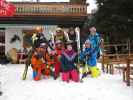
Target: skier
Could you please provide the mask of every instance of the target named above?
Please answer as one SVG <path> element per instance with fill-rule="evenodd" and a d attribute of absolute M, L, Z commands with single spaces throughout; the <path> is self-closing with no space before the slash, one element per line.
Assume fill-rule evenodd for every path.
<path fill-rule="evenodd" d="M 34 33 L 32 37 L 33 42 L 32 40 L 33 43 L 33 47 L 35 47 L 35 48 L 39 46 L 41 43 L 46 43 L 48 46 L 48 48 L 49 46 L 52 51 L 54 49 L 52 47 L 49 43 L 49 42 L 45 37 L 43 33 L 43 31 L 41 27 L 40 30 L 38 28 L 38 33 Z"/>
<path fill-rule="evenodd" d="M 99 33 L 96 32 L 96 28 L 94 27 L 92 27 L 89 29 L 90 33 L 90 34 L 87 40 L 90 40 L 91 42 L 91 47 L 95 50 L 97 57 L 98 60 L 100 56 L 100 46 L 101 42 L 100 44 L 100 38 Z"/>
<path fill-rule="evenodd" d="M 82 79 L 88 75 L 89 73 L 89 69 L 91 72 L 91 76 L 94 78 L 98 77 L 100 73 L 100 72 L 96 65 L 97 65 L 97 52 L 93 50 L 91 43 L 91 41 L 90 40 L 86 40 L 85 43 L 85 50 L 84 48 L 83 52 L 80 53 L 80 55 L 79 59 L 82 61 L 86 62 L 86 66 L 85 64 L 83 71 L 82 69 L 83 72 L 81 73 L 83 74 L 81 78 L 81 82 L 82 80 Z"/>
<path fill-rule="evenodd" d="M 32 56 L 31 63 L 33 71 L 33 77 L 35 81 L 41 80 L 40 79 L 42 74 L 48 76 L 50 75 L 50 66 L 52 63 L 50 59 L 50 57 L 47 50 L 47 44 L 45 43 L 41 43 L 39 47 L 37 48 L 36 49 Z"/>
<path fill-rule="evenodd" d="M 78 82 L 79 80 L 79 76 L 75 63 L 76 65 L 78 58 L 77 60 L 78 56 L 77 58 L 77 52 L 76 54 L 72 47 L 72 42 L 71 44 L 70 42 L 66 44 L 66 49 L 63 53 L 61 57 L 61 61 L 62 73 L 62 80 L 68 82 L 69 82 L 69 81 L 71 77 L 72 81 Z"/>
<path fill-rule="evenodd" d="M 73 43 L 73 48 L 77 53 L 77 40 L 78 42 L 77 38 L 77 34 L 74 29 L 75 28 L 71 27 L 68 32 L 67 36 L 67 40 L 70 41 L 74 42 Z"/>
<path fill-rule="evenodd" d="M 38 33 L 33 34 L 32 39 L 32 43 L 33 41 L 32 45 L 32 49 L 29 51 L 27 59 L 25 64 L 25 68 L 23 74 L 23 80 L 27 79 L 26 78 L 27 73 L 28 69 L 28 65 L 29 67 L 31 63 L 31 59 L 34 52 L 36 48 L 40 46 L 41 43 L 45 43 L 49 46 L 47 47 L 50 47 L 51 50 L 54 50 L 50 44 L 49 43 L 47 39 L 45 38 L 43 33 L 41 32 L 43 32 L 42 27 L 38 27 L 38 30 L 37 28 Z"/>
<path fill-rule="evenodd" d="M 66 36 L 64 32 L 61 28 L 57 28 L 56 31 L 56 33 L 54 37 L 54 44 L 57 40 L 61 40 L 62 42 L 62 43 L 66 44 L 65 43 L 67 40 Z"/>
<path fill-rule="evenodd" d="M 55 79 L 59 76 L 61 69 L 61 64 L 60 60 L 62 53 L 64 49 L 62 41 L 58 40 L 57 40 L 55 44 L 55 49 L 54 54 L 51 55 L 54 57 L 54 79 Z"/>

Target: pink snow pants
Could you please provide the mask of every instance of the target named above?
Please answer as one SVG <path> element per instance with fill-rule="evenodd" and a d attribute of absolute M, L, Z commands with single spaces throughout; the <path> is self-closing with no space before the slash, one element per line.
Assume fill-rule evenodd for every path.
<path fill-rule="evenodd" d="M 72 81 L 77 82 L 79 81 L 79 75 L 77 71 L 77 70 L 74 69 L 74 70 L 66 72 L 62 72 L 62 80 L 68 82 L 69 82 L 69 81 L 71 77 Z"/>

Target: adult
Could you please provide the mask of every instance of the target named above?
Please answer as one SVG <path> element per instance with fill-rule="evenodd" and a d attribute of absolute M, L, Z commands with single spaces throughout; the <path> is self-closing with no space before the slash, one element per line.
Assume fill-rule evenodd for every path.
<path fill-rule="evenodd" d="M 72 26 L 69 30 L 67 36 L 68 34 L 67 38 L 69 38 L 66 40 L 73 42 L 72 46 L 73 46 L 74 51 L 78 52 L 77 51 L 77 35 L 73 27 Z"/>
<path fill-rule="evenodd" d="M 64 32 L 61 28 L 57 28 L 56 31 L 55 35 L 54 36 L 54 43 L 58 40 L 62 41 L 64 44 L 67 40 L 67 39 Z"/>
<path fill-rule="evenodd" d="M 52 51 L 53 49 L 49 43 L 49 42 L 45 37 L 43 33 L 43 28 L 41 27 L 37 27 L 36 31 L 37 29 L 37 33 L 33 34 L 32 38 L 33 42 L 33 47 L 35 47 L 35 48 L 39 46 L 40 46 L 41 43 L 46 43 L 48 46 L 48 48 L 49 46 Z"/>
<path fill-rule="evenodd" d="M 89 30 L 90 32 L 89 36 L 87 40 L 90 40 L 91 42 L 91 47 L 93 50 L 93 52 L 96 52 L 97 56 L 97 60 L 100 56 L 100 43 L 101 45 L 100 40 L 100 36 L 98 32 L 97 32 L 95 27 L 93 26 L 92 28 L 91 26 Z"/>
<path fill-rule="evenodd" d="M 41 43 L 46 43 L 48 47 L 50 47 L 51 50 L 54 50 L 51 45 L 50 45 L 48 40 L 44 37 L 43 30 L 43 28 L 41 27 L 37 27 L 36 29 L 37 33 L 33 34 L 32 39 L 32 43 L 33 41 L 32 45 L 32 49 L 29 51 L 27 59 L 25 64 L 25 68 L 23 74 L 23 80 L 25 80 L 27 75 L 28 67 L 31 63 L 31 59 L 33 54 L 37 47 L 38 48 L 39 47 Z"/>

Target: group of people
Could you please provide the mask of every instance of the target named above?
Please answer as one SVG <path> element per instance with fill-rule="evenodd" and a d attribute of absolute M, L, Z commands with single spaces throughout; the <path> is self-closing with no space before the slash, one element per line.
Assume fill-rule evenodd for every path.
<path fill-rule="evenodd" d="M 61 77 L 62 81 L 68 82 L 71 80 L 76 82 L 83 81 L 84 78 L 89 74 L 93 77 L 98 77 L 100 74 L 100 72 L 96 65 L 97 65 L 97 61 L 98 55 L 100 51 L 100 37 L 98 33 L 97 34 L 96 29 L 95 27 L 91 27 L 90 30 L 90 34 L 84 44 L 83 51 L 82 49 L 79 53 L 77 44 L 78 40 L 79 42 L 77 34 L 74 28 L 70 28 L 67 34 L 60 28 L 59 27 L 56 31 L 56 33 L 53 37 L 51 43 L 48 41 L 46 39 L 42 33 L 40 32 L 36 34 L 33 35 L 33 48 L 32 46 L 33 52 L 31 58 L 31 64 L 33 71 L 33 79 L 36 81 L 40 80 L 43 77 L 47 77 L 54 76 L 52 77 L 56 80 L 61 74 Z M 50 51 L 49 49 L 50 47 Z"/>

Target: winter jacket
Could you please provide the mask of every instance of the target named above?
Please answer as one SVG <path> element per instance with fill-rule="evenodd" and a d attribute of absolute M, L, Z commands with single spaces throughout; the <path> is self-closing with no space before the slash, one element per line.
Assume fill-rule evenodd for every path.
<path fill-rule="evenodd" d="M 96 52 L 94 52 L 92 48 L 85 48 L 85 50 L 84 51 L 80 53 L 79 59 L 82 61 L 84 60 L 86 62 L 87 59 L 87 64 L 90 66 L 96 66 L 97 62 L 97 58 L 96 60 L 97 56 Z"/>
<path fill-rule="evenodd" d="M 94 50 L 95 48 L 95 50 L 97 54 L 100 50 L 100 46 L 99 48 L 100 42 L 100 37 L 98 33 L 95 34 L 97 35 L 92 36 L 94 35 L 89 35 L 88 39 L 86 39 L 91 41 L 91 45 Z"/>
<path fill-rule="evenodd" d="M 63 72 L 72 71 L 70 70 L 76 69 L 75 63 L 77 62 L 77 54 L 75 52 L 70 56 L 65 52 L 64 51 L 61 57 L 61 67 Z"/>
<path fill-rule="evenodd" d="M 36 41 L 35 39 L 33 45 L 34 47 L 32 48 L 36 48 L 39 47 L 41 43 L 45 43 L 49 46 L 52 51 L 54 49 L 52 47 L 49 43 L 49 42 L 45 37 L 43 33 L 37 33 L 36 39 L 37 37 Z"/>
<path fill-rule="evenodd" d="M 36 56 L 36 53 L 35 53 L 32 55 L 31 62 L 33 69 L 37 69 L 38 68 L 43 64 L 51 65 L 52 63 L 52 62 L 48 53 L 46 53 L 42 56 L 43 57 L 38 59 Z"/>
<path fill-rule="evenodd" d="M 54 38 L 55 43 L 57 40 L 63 41 L 61 42 L 65 43 L 67 41 L 65 35 L 63 34 L 61 35 L 55 35 Z"/>
<path fill-rule="evenodd" d="M 60 57 L 62 54 L 63 50 L 60 50 L 56 48 L 56 50 L 55 48 L 56 54 L 54 58 L 55 63 L 61 62 L 60 61 Z"/>

